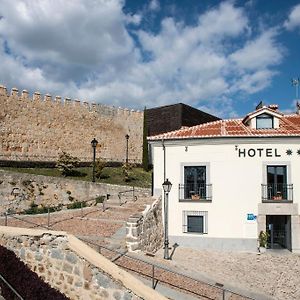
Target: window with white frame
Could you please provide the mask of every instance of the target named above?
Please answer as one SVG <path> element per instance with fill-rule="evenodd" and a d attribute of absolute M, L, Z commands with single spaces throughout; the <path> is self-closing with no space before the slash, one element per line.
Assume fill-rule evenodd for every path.
<path fill-rule="evenodd" d="M 206 234 L 208 233 L 207 228 L 207 218 L 208 212 L 206 211 L 183 211 L 183 232 L 186 233 L 195 233 Z"/>
<path fill-rule="evenodd" d="M 182 179 L 182 183 L 179 184 L 179 201 L 200 200 L 204 200 L 211 201 L 211 184 L 207 184 L 207 174 L 209 167 L 207 167 L 207 164 L 199 165 L 189 165 L 183 165 L 182 170 L 183 170 Z"/>

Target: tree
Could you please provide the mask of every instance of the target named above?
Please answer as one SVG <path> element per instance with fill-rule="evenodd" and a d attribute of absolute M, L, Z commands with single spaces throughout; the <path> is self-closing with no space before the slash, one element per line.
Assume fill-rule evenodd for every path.
<path fill-rule="evenodd" d="M 147 123 L 146 106 L 144 109 L 143 132 L 143 157 L 142 162 L 143 168 L 145 171 L 149 171 L 149 167 L 148 152 L 148 144 L 147 140 L 148 132 Z"/>
<path fill-rule="evenodd" d="M 63 176 L 69 176 L 73 175 L 74 171 L 74 168 L 78 166 L 79 165 L 79 161 L 78 158 L 71 155 L 63 151 L 62 154 L 59 155 L 59 158 L 56 164 L 56 166 L 59 170 Z"/>

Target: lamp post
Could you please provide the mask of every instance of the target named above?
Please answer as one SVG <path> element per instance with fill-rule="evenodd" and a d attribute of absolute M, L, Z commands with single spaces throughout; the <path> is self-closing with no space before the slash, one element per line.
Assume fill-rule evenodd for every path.
<path fill-rule="evenodd" d="M 126 141 L 126 164 L 128 164 L 128 145 L 129 135 L 127 134 L 125 135 Z"/>
<path fill-rule="evenodd" d="M 168 196 L 172 186 L 171 182 L 167 179 L 166 179 L 162 185 L 163 186 L 164 194 L 164 259 L 170 259 L 169 254 L 169 249 L 168 230 Z"/>
<path fill-rule="evenodd" d="M 93 150 L 93 167 L 92 178 L 92 182 L 95 182 L 95 165 L 96 153 L 96 149 L 98 142 L 95 138 L 91 141 L 91 143 Z"/>

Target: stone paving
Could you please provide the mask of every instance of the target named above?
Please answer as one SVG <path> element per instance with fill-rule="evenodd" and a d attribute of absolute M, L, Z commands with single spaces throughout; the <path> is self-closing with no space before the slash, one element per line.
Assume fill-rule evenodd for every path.
<path fill-rule="evenodd" d="M 123 233 L 125 240 L 125 230 L 124 230 L 126 222 L 131 215 L 137 212 L 141 212 L 145 209 L 146 205 L 149 205 L 155 200 L 150 197 L 147 198 L 139 198 L 134 203 L 131 199 L 120 206 L 118 199 L 113 198 L 107 201 L 104 212 L 102 204 L 98 204 L 97 206 L 84 208 L 83 209 L 63 210 L 58 212 L 50 213 L 49 229 L 60 231 L 65 231 L 74 235 L 108 243 L 111 238 L 113 245 L 114 234 L 119 231 Z M 9 216 L 7 220 L 7 225 L 10 226 L 32 228 L 44 227 L 48 228 L 48 214 L 41 214 L 39 215 L 17 215 Z M 5 225 L 5 217 L 0 217 L 0 225 Z M 120 244 L 121 242 L 122 236 L 117 236 L 116 238 Z"/>

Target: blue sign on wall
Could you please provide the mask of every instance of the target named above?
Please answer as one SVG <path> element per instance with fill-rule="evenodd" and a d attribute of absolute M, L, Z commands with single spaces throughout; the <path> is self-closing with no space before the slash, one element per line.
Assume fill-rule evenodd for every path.
<path fill-rule="evenodd" d="M 255 221 L 257 218 L 257 216 L 256 216 L 252 213 L 248 214 L 247 215 L 247 220 L 251 221 Z"/>

